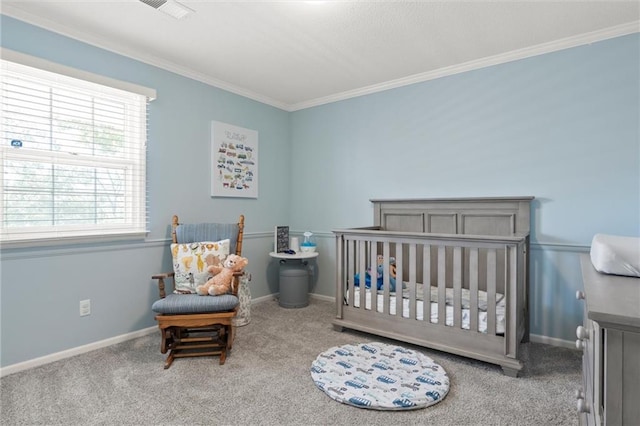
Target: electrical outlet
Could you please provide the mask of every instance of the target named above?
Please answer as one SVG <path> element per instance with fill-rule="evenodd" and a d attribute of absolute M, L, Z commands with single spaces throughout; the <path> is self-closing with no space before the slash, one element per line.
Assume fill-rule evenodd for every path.
<path fill-rule="evenodd" d="M 85 316 L 90 315 L 91 312 L 90 299 L 86 299 L 88 300 L 81 300 L 79 304 L 79 308 L 80 316 Z"/>

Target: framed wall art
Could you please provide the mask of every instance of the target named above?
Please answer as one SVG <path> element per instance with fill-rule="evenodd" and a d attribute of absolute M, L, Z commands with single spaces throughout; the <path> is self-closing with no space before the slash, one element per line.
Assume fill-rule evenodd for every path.
<path fill-rule="evenodd" d="M 224 123 L 213 121 L 211 122 L 211 197 L 235 197 L 258 198 L 258 131 L 247 129 Z"/>
<path fill-rule="evenodd" d="M 275 226 L 274 243 L 274 251 L 277 253 L 281 253 L 289 249 L 289 226 Z"/>

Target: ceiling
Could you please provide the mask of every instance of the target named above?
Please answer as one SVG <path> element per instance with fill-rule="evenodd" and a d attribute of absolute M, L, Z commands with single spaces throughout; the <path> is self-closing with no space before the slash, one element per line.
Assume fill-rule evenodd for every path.
<path fill-rule="evenodd" d="M 290 111 L 495 64 L 640 31 L 640 1 L 498 1 L 343 1 L 211 1 L 185 0 L 180 2 L 195 11 L 189 17 L 177 20 L 137 0 L 2 0 L 1 13 L 274 106 Z"/>

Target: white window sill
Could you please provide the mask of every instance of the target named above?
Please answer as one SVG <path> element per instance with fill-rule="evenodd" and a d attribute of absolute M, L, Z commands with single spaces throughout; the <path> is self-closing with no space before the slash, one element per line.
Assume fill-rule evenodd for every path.
<path fill-rule="evenodd" d="M 143 240 L 146 238 L 148 231 L 146 232 L 137 232 L 117 234 L 92 235 L 82 236 L 77 236 L 50 238 L 15 240 L 9 240 L 0 242 L 0 248 L 4 250 L 9 249 L 31 248 L 59 246 L 79 244 L 84 244 L 113 242 L 131 240 Z"/>

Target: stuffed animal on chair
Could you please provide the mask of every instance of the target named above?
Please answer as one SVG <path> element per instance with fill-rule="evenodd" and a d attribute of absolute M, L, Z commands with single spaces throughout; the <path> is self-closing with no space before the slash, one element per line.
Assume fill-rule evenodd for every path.
<path fill-rule="evenodd" d="M 220 265 L 209 265 L 208 270 L 213 276 L 205 284 L 197 287 L 196 290 L 197 294 L 204 296 L 209 295 L 214 296 L 222 294 L 229 293 L 231 289 L 234 273 L 240 273 L 248 263 L 248 259 L 231 253 Z"/>

